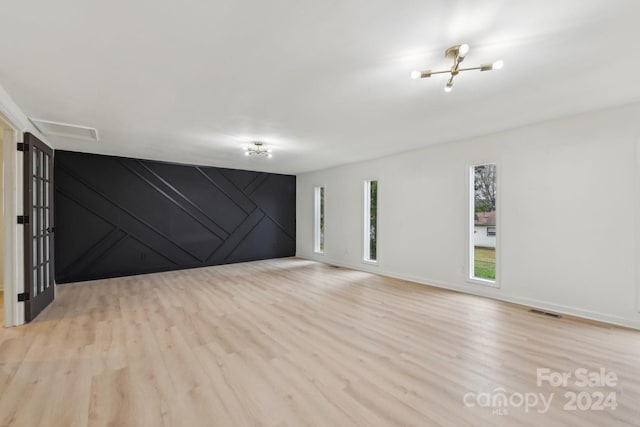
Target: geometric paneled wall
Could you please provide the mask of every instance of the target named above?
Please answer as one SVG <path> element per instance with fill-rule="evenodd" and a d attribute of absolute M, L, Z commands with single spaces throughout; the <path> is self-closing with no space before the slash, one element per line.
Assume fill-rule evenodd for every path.
<path fill-rule="evenodd" d="M 296 176 L 197 166 L 55 150 L 55 275 L 57 283 L 64 283 L 204 266 L 291 256 L 295 255 Z"/>

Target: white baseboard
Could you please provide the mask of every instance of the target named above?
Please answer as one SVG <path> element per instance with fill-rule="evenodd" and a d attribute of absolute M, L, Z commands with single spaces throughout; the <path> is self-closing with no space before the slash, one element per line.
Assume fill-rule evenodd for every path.
<path fill-rule="evenodd" d="M 360 265 L 342 262 L 337 260 L 327 259 L 318 259 L 308 256 L 297 254 L 295 255 L 299 258 L 305 259 L 371 273 L 409 281 L 424 285 L 451 290 L 512 303 L 552 312 L 593 320 L 606 323 L 640 330 L 640 320 L 626 318 L 608 314 L 586 310 L 580 308 L 556 304 L 550 302 L 527 298 L 502 294 L 498 288 L 486 287 L 480 287 L 476 285 L 466 283 L 462 284 L 449 283 L 380 269 L 375 266 L 372 267 L 366 264 Z"/>

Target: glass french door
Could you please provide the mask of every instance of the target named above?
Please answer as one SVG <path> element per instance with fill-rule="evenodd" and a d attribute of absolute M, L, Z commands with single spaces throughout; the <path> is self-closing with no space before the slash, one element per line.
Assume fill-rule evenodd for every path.
<path fill-rule="evenodd" d="M 25 269 L 25 321 L 30 322 L 48 305 L 53 301 L 55 292 L 53 255 L 54 250 L 53 197 L 53 150 L 29 132 L 24 134 L 24 215 L 29 217 L 24 225 Z"/>

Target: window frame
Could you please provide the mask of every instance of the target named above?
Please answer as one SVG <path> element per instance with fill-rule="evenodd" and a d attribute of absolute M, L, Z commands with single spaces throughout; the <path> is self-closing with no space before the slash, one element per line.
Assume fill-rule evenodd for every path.
<path fill-rule="evenodd" d="M 502 214 L 501 203 L 501 179 L 502 173 L 499 161 L 484 161 L 469 164 L 467 167 L 468 180 L 467 181 L 467 188 L 468 212 L 467 217 L 468 231 L 466 244 L 467 246 L 467 268 L 466 281 L 471 284 L 497 288 L 501 288 L 500 277 L 500 270 L 501 264 L 500 259 L 501 237 L 502 233 L 497 233 L 497 230 L 501 228 L 501 218 Z M 495 280 L 487 279 L 474 276 L 475 268 L 475 247 L 474 243 L 475 225 L 475 168 L 479 166 L 485 166 L 488 165 L 495 165 L 496 169 L 496 238 L 495 259 Z"/>
<path fill-rule="evenodd" d="M 363 214 L 363 240 L 362 263 L 373 265 L 378 265 L 379 259 L 379 224 L 380 214 L 379 216 L 380 209 L 379 196 L 380 182 L 378 178 L 373 178 L 364 180 L 363 193 L 364 197 Z M 371 232 L 370 224 L 371 214 L 370 216 L 371 202 L 370 192 L 371 190 L 371 182 L 375 182 L 377 183 L 376 212 L 376 259 L 370 259 L 370 230 Z"/>

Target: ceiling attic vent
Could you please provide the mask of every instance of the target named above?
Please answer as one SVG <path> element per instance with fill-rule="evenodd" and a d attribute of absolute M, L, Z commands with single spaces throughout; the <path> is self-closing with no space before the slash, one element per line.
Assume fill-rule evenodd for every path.
<path fill-rule="evenodd" d="M 30 118 L 31 123 L 44 135 L 48 135 L 73 138 L 94 141 L 98 141 L 98 134 L 97 129 L 83 126 L 50 121 L 38 119 Z"/>

